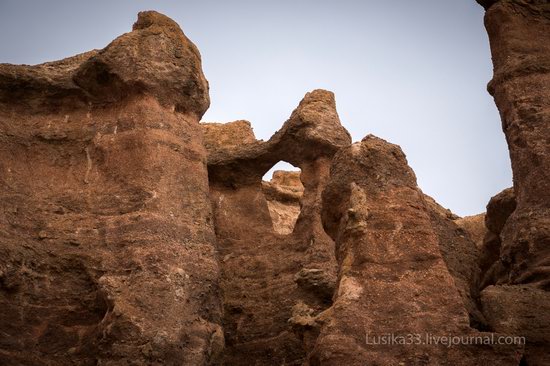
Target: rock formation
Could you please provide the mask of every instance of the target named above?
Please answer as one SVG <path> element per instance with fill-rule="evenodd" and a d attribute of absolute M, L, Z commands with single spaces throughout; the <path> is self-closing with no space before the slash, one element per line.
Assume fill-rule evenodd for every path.
<path fill-rule="evenodd" d="M 548 156 L 550 149 L 549 133 L 550 129 L 548 122 L 550 118 L 550 92 L 547 87 L 550 82 L 550 4 L 546 1 L 498 1 L 488 7 L 485 19 L 486 27 L 490 38 L 494 67 L 494 76 L 488 87 L 490 92 L 494 97 L 502 119 L 502 126 L 508 143 L 514 178 L 514 189 L 517 207 L 502 229 L 503 244 L 501 258 L 506 269 L 505 280 L 510 283 L 537 283 L 542 289 L 548 285 L 549 273 L 546 269 L 550 263 L 550 162 Z"/>
<path fill-rule="evenodd" d="M 491 198 L 485 215 L 461 219 L 421 191 L 400 147 L 370 135 L 355 144 L 340 122 L 333 93 L 321 89 L 308 92 L 284 124 L 268 141 L 256 140 L 250 122 L 198 123 L 209 105 L 208 84 L 202 72 L 200 54 L 174 21 L 153 11 L 140 13 L 132 31 L 119 37 L 103 49 L 36 66 L 0 65 L 0 365 L 401 365 L 549 365 L 550 324 L 549 269 L 549 164 L 550 6 L 547 1 L 480 1 L 487 9 L 486 23 L 492 46 L 495 76 L 489 87 L 500 110 L 513 164 L 514 187 Z M 280 160 L 300 168 L 299 172 L 276 171 L 269 183 L 261 179 Z M 496 344 L 493 339 L 505 335 L 527 338 L 527 344 Z"/>
<path fill-rule="evenodd" d="M 483 308 L 492 329 L 527 336 L 526 352 L 524 362 L 528 365 L 550 365 L 550 329 L 547 325 L 550 305 L 550 189 L 550 65 L 550 2 L 543 0 L 530 1 L 520 0 L 487 1 L 478 1 L 486 8 L 485 23 L 489 36 L 494 67 L 494 75 L 488 87 L 500 112 L 503 130 L 508 144 L 512 166 L 514 185 L 512 190 L 494 197 L 488 206 L 487 225 L 493 236 L 485 241 L 484 254 L 481 265 L 486 272 L 482 286 L 497 284 L 484 289 L 481 295 Z"/>
<path fill-rule="evenodd" d="M 349 134 L 341 125 L 336 111 L 334 94 L 323 90 L 316 90 L 307 94 L 282 128 L 267 142 L 255 140 L 249 124 L 239 121 L 227 124 L 203 124 L 208 152 L 208 165 L 212 205 L 221 261 L 225 314 L 223 324 L 226 335 L 225 363 L 233 365 L 264 364 L 301 364 L 312 344 L 309 325 L 303 322 L 300 311 L 314 317 L 329 306 L 335 284 L 336 268 L 333 242 L 323 230 L 320 216 L 321 206 L 320 197 L 325 185 L 332 156 L 339 149 L 352 143 Z M 292 230 L 275 230 L 280 223 L 272 220 L 275 204 L 295 205 L 297 200 L 299 215 Z M 280 160 L 286 161 L 301 169 L 299 185 L 296 174 L 277 174 L 271 183 L 262 183 L 262 176 Z"/>
<path fill-rule="evenodd" d="M 489 363 L 514 365 L 518 362 L 515 349 L 476 345 L 448 347 L 422 344 L 423 336 L 450 334 L 461 337 L 474 336 L 477 332 L 469 326 L 468 313 L 442 255 L 437 230 L 430 216 L 431 209 L 421 191 L 417 188 L 415 175 L 408 166 L 404 155 L 398 147 L 370 135 L 361 141 L 339 151 L 332 164 L 329 183 L 323 194 L 323 222 L 327 231 L 335 241 L 339 266 L 338 285 L 332 307 L 318 317 L 323 326 L 312 356 L 312 365 L 390 365 L 399 364 L 468 365 Z M 413 344 L 380 347 L 380 337 L 389 334 L 406 338 Z"/>
<path fill-rule="evenodd" d="M 483 241 L 487 232 L 486 226 L 485 224 L 486 216 L 485 212 L 480 214 L 474 215 L 456 219 L 455 222 L 460 228 L 462 228 L 469 237 L 476 245 L 479 250 L 483 247 Z"/>
<path fill-rule="evenodd" d="M 270 182 L 262 181 L 262 190 L 267 200 L 268 207 L 274 229 L 278 234 L 289 234 L 293 231 L 295 224 L 300 212 L 300 200 L 303 195 L 304 188 L 300 180 L 300 172 L 290 172 L 278 170 L 274 172 Z"/>
<path fill-rule="evenodd" d="M 154 12 L 142 12 L 131 32 L 119 37 L 102 50 L 90 52 L 60 61 L 34 66 L 0 65 L 0 305 L 0 365 L 95 365 L 206 364 L 217 357 L 223 348 L 218 265 L 209 196 L 205 149 L 198 121 L 209 105 L 208 84 L 202 73 L 199 52 L 171 19 Z"/>

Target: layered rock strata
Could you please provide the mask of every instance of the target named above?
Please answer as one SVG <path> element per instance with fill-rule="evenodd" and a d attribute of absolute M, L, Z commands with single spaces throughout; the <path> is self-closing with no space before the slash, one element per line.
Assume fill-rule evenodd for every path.
<path fill-rule="evenodd" d="M 479 1 L 486 9 L 485 24 L 489 37 L 494 68 L 494 74 L 488 88 L 499 110 L 511 158 L 514 185 L 513 190 L 515 209 L 511 211 L 504 208 L 501 213 L 502 218 L 509 215 L 505 221 L 497 219 L 502 225 L 493 229 L 500 232 L 493 240 L 493 247 L 500 247 L 498 253 L 493 250 L 493 258 L 483 257 L 485 267 L 497 257 L 486 274 L 483 285 L 497 284 L 485 289 L 481 295 L 484 310 L 492 328 L 499 331 L 507 331 L 527 337 L 526 354 L 523 363 L 529 365 L 550 365 L 549 347 L 549 328 L 543 325 L 549 322 L 547 312 L 550 302 L 550 90 L 550 6 L 549 1 L 494 0 L 490 1 Z"/>
<path fill-rule="evenodd" d="M 105 48 L 63 60 L 34 66 L 0 65 L 0 308 L 0 365 L 160 365 L 205 364 L 214 361 L 223 349 L 220 300 L 218 288 L 219 271 L 210 203 L 205 151 L 198 121 L 209 106 L 208 84 L 202 73 L 199 52 L 172 20 L 155 12 L 141 12 L 132 30 L 116 39 Z"/>
<path fill-rule="evenodd" d="M 489 87 L 500 110 L 512 161 L 514 187 L 490 199 L 483 229 L 482 216 L 461 219 L 421 192 L 400 148 L 370 135 L 354 145 L 337 115 L 334 94 L 324 90 L 308 92 L 281 128 L 267 142 L 257 140 L 248 121 L 198 124 L 209 105 L 208 84 L 202 72 L 200 54 L 172 20 L 155 12 L 140 12 L 132 31 L 117 38 L 104 49 L 36 66 L 0 65 L 0 365 L 362 365 L 366 364 L 457 365 L 549 365 L 548 283 L 549 251 L 549 144 L 550 6 L 547 1 L 483 0 L 496 74 Z M 261 179 L 279 160 L 293 164 L 301 172 L 276 172 L 269 183 Z M 526 337 L 528 345 L 496 345 L 493 337 L 503 335 Z M 391 335 L 411 344 L 381 344 L 381 337 Z M 463 344 L 474 339 L 492 339 L 492 344 Z M 459 344 L 440 344 L 445 337 L 459 338 Z"/>
<path fill-rule="evenodd" d="M 210 197 L 214 211 L 215 224 L 221 258 L 223 295 L 225 311 L 224 326 L 227 344 L 224 362 L 232 365 L 265 364 L 302 364 L 316 334 L 297 315 L 304 313 L 314 316 L 329 307 L 334 287 L 336 272 L 333 242 L 323 230 L 320 217 L 321 205 L 320 197 L 328 175 L 331 158 L 337 150 L 351 143 L 350 136 L 340 123 L 335 107 L 334 94 L 323 90 L 315 90 L 305 96 L 283 127 L 266 142 L 252 140 L 253 133 L 249 125 L 241 121 L 225 124 L 203 124 L 208 151 L 208 166 L 210 181 Z M 291 232 L 289 227 L 282 233 L 274 228 L 268 202 L 281 201 L 284 194 L 292 202 L 299 200 L 299 215 Z M 286 174 L 287 186 L 284 193 L 280 184 L 262 184 L 262 177 L 273 165 L 282 160 L 300 168 L 300 186 L 296 181 L 297 175 Z M 221 138 L 224 134 L 233 138 Z M 288 189 L 289 184 L 297 189 Z"/>
<path fill-rule="evenodd" d="M 489 363 L 507 365 L 518 365 L 518 349 L 490 345 L 473 345 L 457 344 L 452 347 L 425 343 L 426 337 L 448 335 L 465 338 L 484 335 L 469 327 L 468 313 L 442 255 L 437 229 L 432 223 L 430 206 L 421 191 L 417 188 L 415 175 L 408 166 L 404 155 L 398 147 L 373 136 L 368 136 L 360 142 L 339 151 L 335 156 L 331 169 L 329 182 L 323 194 L 323 208 L 322 215 L 324 226 L 335 242 L 339 266 L 338 285 L 332 307 L 316 318 L 323 326 L 310 359 L 310 365 L 363 365 L 367 364 L 392 365 L 401 363 L 415 365 L 469 365 Z M 383 345 L 381 338 L 390 335 L 409 340 L 409 345 L 399 344 Z"/>

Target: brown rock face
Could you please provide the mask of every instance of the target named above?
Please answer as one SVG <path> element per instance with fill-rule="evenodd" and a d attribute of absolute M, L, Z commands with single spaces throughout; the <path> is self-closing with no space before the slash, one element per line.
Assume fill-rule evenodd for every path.
<path fill-rule="evenodd" d="M 154 12 L 142 12 L 132 32 L 122 35 L 105 48 L 60 61 L 34 66 L 0 65 L 0 299 L 0 365 L 159 365 L 204 364 L 214 361 L 223 348 L 218 280 L 219 274 L 207 179 L 206 154 L 198 121 L 209 104 L 208 85 L 202 73 L 199 52 L 171 19 Z"/>
<path fill-rule="evenodd" d="M 487 212 L 485 218 L 485 224 L 487 231 L 483 240 L 479 264 L 481 272 L 481 279 L 480 288 L 482 289 L 490 285 L 496 284 L 502 276 L 505 271 L 504 264 L 500 261 L 501 243 L 501 233 L 508 219 L 512 214 L 516 207 L 516 202 L 514 192 L 512 188 L 508 188 L 491 198 L 487 206 Z"/>
<path fill-rule="evenodd" d="M 548 349 L 550 349 L 548 319 L 550 280 L 550 90 L 550 4 L 546 1 L 501 0 L 482 2 L 486 9 L 485 23 L 489 36 L 494 67 L 494 76 L 488 88 L 494 98 L 501 115 L 503 129 L 508 143 L 514 179 L 514 187 L 494 197 L 488 206 L 486 223 L 490 234 L 485 238 L 481 267 L 485 272 L 481 288 L 496 283 L 482 291 L 481 296 L 484 311 L 490 326 L 497 331 L 503 331 L 527 337 L 524 365 L 549 365 Z"/>
<path fill-rule="evenodd" d="M 528 285 L 504 285 L 500 286 L 489 286 L 481 293 L 481 301 L 484 312 L 491 327 L 498 332 L 515 335 L 515 337 L 525 343 L 525 355 L 523 359 L 523 364 L 528 365 L 542 366 L 550 364 L 550 353 L 548 352 L 550 341 L 550 298 L 550 292 Z"/>
<path fill-rule="evenodd" d="M 489 85 L 489 91 L 494 97 L 502 118 L 502 125 L 509 147 L 514 179 L 514 189 L 517 207 L 504 226 L 501 233 L 502 239 L 501 260 L 506 270 L 503 274 L 503 280 L 509 283 L 527 283 L 536 284 L 541 288 L 549 290 L 550 240 L 550 91 L 547 87 L 550 83 L 550 4 L 546 1 L 521 1 L 498 1 L 487 10 L 485 21 L 490 40 L 494 66 L 494 76 Z"/>
<path fill-rule="evenodd" d="M 483 244 L 483 239 L 487 233 L 487 229 L 485 225 L 486 213 L 476 215 L 468 216 L 455 220 L 456 224 L 465 231 L 470 238 L 476 245 L 477 248 L 482 248 Z"/>
<path fill-rule="evenodd" d="M 431 224 L 438 238 L 438 243 L 441 254 L 449 272 L 454 279 L 455 285 L 459 293 L 468 312 L 471 326 L 480 330 L 486 330 L 487 324 L 478 306 L 480 273 L 479 266 L 479 251 L 470 233 L 462 227 L 460 223 L 461 219 L 447 209 L 445 209 L 430 197 L 424 194 L 424 200 Z"/>
<path fill-rule="evenodd" d="M 370 135 L 354 145 L 339 119 L 333 93 L 321 89 L 308 92 L 284 124 L 268 141 L 257 141 L 248 121 L 198 124 L 209 105 L 208 84 L 202 72 L 199 52 L 172 20 L 155 12 L 140 12 L 132 31 L 117 38 L 104 49 L 36 66 L 0 65 L 0 365 L 415 365 L 549 365 L 550 340 L 550 271 L 550 163 L 548 158 L 550 135 L 550 4 L 546 1 L 479 1 L 487 10 L 486 23 L 492 46 L 495 76 L 489 87 L 501 112 L 513 164 L 514 186 L 490 199 L 486 215 L 461 219 L 422 193 L 400 147 Z M 300 168 L 300 172 L 275 172 L 270 183 L 261 179 L 279 160 Z M 522 345 L 495 344 L 500 334 L 526 338 L 525 355 Z"/>
<path fill-rule="evenodd" d="M 311 365 L 396 365 L 400 363 L 415 365 L 469 365 L 489 363 L 514 365 L 519 362 L 512 348 L 475 345 L 450 347 L 422 344 L 383 346 L 379 337 L 390 334 L 406 338 L 448 334 L 460 337 L 481 335 L 469 327 L 468 313 L 442 255 L 439 244 L 439 236 L 430 216 L 431 209 L 421 191 L 417 188 L 415 175 L 408 166 L 404 155 L 398 147 L 373 136 L 368 137 L 337 153 L 331 166 L 330 179 L 323 194 L 323 208 L 322 215 L 324 226 L 335 242 L 339 269 L 337 289 L 332 307 L 316 318 L 323 326 L 310 360 Z"/>
<path fill-rule="evenodd" d="M 239 122 L 227 124 L 203 124 L 207 141 L 218 141 L 208 146 L 208 166 L 216 231 L 222 263 L 222 286 L 225 307 L 224 328 L 227 345 L 224 362 L 229 365 L 274 365 L 278 364 L 297 365 L 302 363 L 315 337 L 315 332 L 307 321 L 328 307 L 333 291 L 336 273 L 333 242 L 322 229 L 320 214 L 320 197 L 328 175 L 331 158 L 339 148 L 349 145 L 352 139 L 341 125 L 336 111 L 333 93 L 322 90 L 316 90 L 307 94 L 280 130 L 268 142 L 250 141 L 251 132 L 249 126 Z M 301 208 L 293 230 L 276 230 L 269 206 L 278 203 L 295 206 L 298 201 Z M 301 168 L 301 173 L 276 173 L 271 183 L 262 183 L 262 176 L 281 159 Z"/>
<path fill-rule="evenodd" d="M 277 233 L 286 235 L 292 233 L 297 219 L 300 212 L 300 200 L 303 195 L 304 188 L 300 180 L 300 172 L 275 171 L 270 182 L 262 181 L 262 190 L 266 198 L 269 211 L 272 221 L 274 229 Z"/>

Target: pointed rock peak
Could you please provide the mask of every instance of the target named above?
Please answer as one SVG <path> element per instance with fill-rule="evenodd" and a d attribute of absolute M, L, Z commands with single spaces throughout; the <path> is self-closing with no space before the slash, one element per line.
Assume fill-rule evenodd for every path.
<path fill-rule="evenodd" d="M 145 29 L 153 26 L 168 27 L 173 28 L 180 29 L 179 25 L 174 21 L 170 18 L 165 15 L 155 11 L 149 10 L 151 11 L 143 11 L 138 13 L 138 19 L 134 24 L 132 29 L 135 30 Z"/>

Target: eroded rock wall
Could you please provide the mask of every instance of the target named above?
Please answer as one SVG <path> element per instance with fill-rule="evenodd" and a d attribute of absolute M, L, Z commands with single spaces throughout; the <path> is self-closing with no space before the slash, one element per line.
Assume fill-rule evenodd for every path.
<path fill-rule="evenodd" d="M 208 84 L 202 73 L 199 52 L 171 19 L 154 12 L 142 12 L 130 32 L 119 37 L 105 48 L 60 61 L 34 66 L 0 65 L 0 308 L 0 364 L 5 365 L 153 365 L 206 364 L 215 360 L 224 348 L 218 282 L 219 272 L 210 204 L 205 151 L 198 121 L 209 105 Z"/>
<path fill-rule="evenodd" d="M 207 146 L 211 196 L 220 253 L 222 258 L 222 286 L 225 307 L 224 326 L 227 344 L 224 361 L 229 365 L 270 364 L 298 365 L 303 362 L 316 336 L 316 329 L 311 329 L 307 320 L 329 307 L 336 278 L 336 263 L 334 257 L 334 243 L 323 230 L 320 217 L 321 206 L 320 197 L 326 181 L 332 156 L 339 148 L 349 145 L 351 140 L 346 130 L 341 126 L 335 107 L 334 94 L 323 90 L 316 90 L 307 94 L 285 124 L 268 142 L 249 140 L 253 134 L 248 124 L 239 121 L 226 124 L 203 124 L 207 141 L 218 141 Z M 279 184 L 262 185 L 262 176 L 281 159 L 301 168 L 299 192 L 283 192 Z M 281 233 L 274 229 L 266 195 L 271 200 L 283 201 L 284 194 L 294 204 L 298 199 L 300 209 L 294 228 Z"/>
<path fill-rule="evenodd" d="M 469 365 L 482 364 L 519 365 L 548 365 L 548 258 L 549 164 L 548 159 L 549 5 L 547 1 L 480 1 L 488 9 L 486 17 L 496 74 L 489 86 L 500 110 L 512 160 L 515 186 L 490 200 L 483 229 L 481 217 L 461 219 L 421 192 L 400 148 L 372 135 L 353 145 L 337 114 L 334 94 L 324 90 L 308 92 L 281 128 L 267 142 L 257 140 L 248 121 L 198 124 L 209 105 L 208 84 L 202 72 L 200 54 L 172 20 L 155 12 L 141 12 L 131 32 L 124 34 L 103 49 L 36 66 L 0 65 L 0 364 L 5 365 L 209 365 L 353 365 L 376 364 Z M 427 336 L 480 337 L 494 334 L 527 336 L 525 356 L 520 346 L 425 344 Z M 265 173 L 281 160 L 300 168 L 300 172 L 277 172 L 270 183 L 261 181 Z M 413 338 L 414 345 L 378 345 L 376 337 L 392 334 Z"/>
<path fill-rule="evenodd" d="M 479 1 L 486 9 L 485 24 L 489 37 L 494 68 L 494 74 L 488 88 L 499 110 L 511 158 L 514 185 L 513 190 L 515 210 L 507 209 L 505 204 L 501 204 L 501 212 L 488 213 L 488 219 L 498 223 L 490 230 L 497 235 L 487 241 L 482 266 L 488 268 L 482 286 L 497 284 L 483 290 L 481 294 L 483 309 L 492 328 L 498 331 L 510 332 L 527 337 L 526 354 L 523 362 L 528 365 L 545 365 L 550 363 L 549 348 L 549 328 L 543 325 L 548 323 L 548 309 L 550 302 L 550 177 L 550 60 L 550 5 L 549 1 L 495 0 L 489 1 Z M 497 204 L 505 198 L 498 196 L 491 201 Z"/>
<path fill-rule="evenodd" d="M 289 171 L 278 171 L 273 172 L 272 179 L 268 182 L 262 180 L 262 190 L 267 200 L 268 207 L 275 232 L 285 235 L 292 233 L 298 217 L 300 213 L 300 201 L 303 195 L 304 187 L 300 180 L 301 172 Z"/>
<path fill-rule="evenodd" d="M 505 365 L 518 365 L 518 348 L 459 344 L 452 347 L 423 343 L 425 335 L 450 334 L 459 338 L 483 334 L 471 329 L 467 310 L 440 250 L 438 229 L 432 222 L 430 205 L 416 184 L 416 179 L 399 147 L 371 135 L 337 153 L 331 166 L 330 179 L 323 194 L 323 208 L 322 215 L 324 226 L 335 242 L 339 266 L 338 285 L 332 306 L 315 319 L 323 325 L 310 360 L 311 365 L 419 364 L 434 365 L 468 365 L 489 363 Z M 383 346 L 379 337 L 388 335 L 412 337 L 419 343 Z"/>
<path fill-rule="evenodd" d="M 508 143 L 512 165 L 516 201 L 517 207 L 502 229 L 502 251 L 501 258 L 507 270 L 504 275 L 509 283 L 537 283 L 544 289 L 548 283 L 548 272 L 544 269 L 550 264 L 550 139 L 550 91 L 547 87 L 550 83 L 550 4 L 546 1 L 519 1 L 497 1 L 486 10 L 485 23 L 489 35 L 494 66 L 494 76 L 489 85 L 489 92 L 493 95 L 502 119 L 502 126 Z"/>

